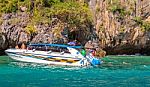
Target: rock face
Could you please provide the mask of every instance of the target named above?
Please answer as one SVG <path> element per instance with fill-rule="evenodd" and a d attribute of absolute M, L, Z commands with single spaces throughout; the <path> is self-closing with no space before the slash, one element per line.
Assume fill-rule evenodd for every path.
<path fill-rule="evenodd" d="M 1 36 L 2 40 L 0 40 L 0 43 L 2 43 L 5 45 L 1 45 L 0 48 L 2 50 L 7 49 L 9 47 L 15 47 L 17 44 L 22 43 L 63 43 L 67 43 L 71 40 L 67 38 L 66 35 L 62 34 L 63 30 L 64 28 L 65 30 L 65 24 L 61 22 L 57 19 L 53 19 L 51 24 L 30 24 L 32 23 L 30 19 L 32 15 L 32 14 L 24 12 L 19 12 L 21 13 L 15 13 L 3 14 L 1 18 L 3 22 L 2 23 L 0 26 L 0 30 L 2 34 L 3 32 L 3 36 Z M 87 39 L 86 39 L 88 35 L 82 32 L 85 32 L 83 31 L 70 31 L 72 32 L 67 32 L 67 34 L 71 34 L 69 35 L 79 39 L 78 40 L 82 43 L 85 44 L 85 43 Z M 90 30 L 87 32 L 90 33 L 91 33 Z M 89 29 L 91 28 L 87 28 Z M 3 39 L 4 38 L 6 39 Z M 6 43 L 8 44 L 5 44 Z"/>
<path fill-rule="evenodd" d="M 0 28 L 2 32 L 5 36 L 5 37 L 7 40 L 7 44 L 10 46 L 14 47 L 17 43 L 22 42 L 27 42 L 29 37 L 28 38 L 27 32 L 26 34 L 24 29 L 27 25 L 28 20 L 29 22 L 29 16 L 25 13 L 18 14 L 12 13 L 7 14 L 2 15 L 2 17 L 1 17 L 3 21 L 3 22 L 0 26 Z"/>
<path fill-rule="evenodd" d="M 150 1 L 148 0 L 77 0 L 82 2 L 85 1 L 89 4 L 89 8 L 90 8 L 93 14 L 94 25 L 92 26 L 87 27 L 87 33 L 83 33 L 86 31 L 77 30 L 79 31 L 70 31 L 68 35 L 69 35 L 76 38 L 79 42 L 84 45 L 88 40 L 93 40 L 94 44 L 106 50 L 107 54 L 132 54 L 139 53 L 148 54 L 148 52 L 150 48 L 150 32 L 148 31 L 143 31 L 143 30 L 139 25 L 138 26 L 134 20 L 135 18 L 140 17 L 144 20 L 150 22 Z M 11 47 L 15 47 L 16 44 L 24 42 L 25 43 L 30 43 L 28 42 L 37 43 L 67 43 L 71 38 L 66 38 L 67 35 L 62 35 L 63 29 L 65 29 L 67 25 L 64 23 L 55 18 L 53 19 L 51 24 L 28 24 L 31 23 L 31 19 L 32 14 L 25 12 L 26 8 L 22 7 L 21 10 L 23 12 L 15 13 L 3 14 L 1 18 L 0 19 L 0 52 L 6 49 L 11 46 Z M 30 32 L 32 31 L 30 29 L 34 30 L 34 32 Z M 2 19 L 2 24 L 1 22 Z"/>
<path fill-rule="evenodd" d="M 96 32 L 98 36 L 100 41 L 99 42 L 102 48 L 104 48 L 107 52 L 109 54 L 132 54 L 142 52 L 143 54 L 142 50 L 149 50 L 149 46 L 148 46 L 150 42 L 150 35 L 149 31 L 143 31 L 141 27 L 137 26 L 133 18 L 140 17 L 143 19 L 149 20 L 148 19 L 149 16 L 150 18 L 150 1 L 148 0 L 137 0 L 133 1 L 127 0 L 90 0 L 89 3 L 90 8 L 94 16 L 94 20 L 96 29 Z"/>
<path fill-rule="evenodd" d="M 36 43 L 52 43 L 53 37 L 52 32 L 53 34 L 52 29 L 53 29 L 52 26 L 46 26 L 42 24 L 35 25 L 33 26 L 35 30 L 34 35 L 33 33 L 32 38 L 30 34 L 33 32 L 31 30 L 27 30 L 28 25 L 29 27 L 30 18 L 30 14 L 29 14 L 25 12 L 21 12 L 19 13 L 15 13 L 17 14 L 11 13 L 2 15 L 2 17 L 1 17 L 3 21 L 3 22 L 0 26 L 1 32 L 6 36 L 2 36 L 4 39 L 4 37 L 8 40 L 6 41 L 8 45 L 12 47 L 15 47 L 16 44 L 21 43 L 29 43 L 27 42 Z M 9 46 L 1 46 L 3 47 L 0 46 L 0 47 L 5 49 Z M 3 39 L 3 42 L 1 39 L 0 43 L 5 43 Z M 30 28 L 32 28 L 31 26 Z"/>
<path fill-rule="evenodd" d="M 8 46 L 7 40 L 4 35 L 0 34 L 0 46 L 1 44 L 0 49 L 0 55 L 4 54 L 4 51 Z"/>

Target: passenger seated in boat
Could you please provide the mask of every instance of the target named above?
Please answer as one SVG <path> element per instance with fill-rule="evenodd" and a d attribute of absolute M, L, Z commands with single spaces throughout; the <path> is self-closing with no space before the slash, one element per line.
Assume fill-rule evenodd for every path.
<path fill-rule="evenodd" d="M 22 43 L 18 43 L 15 47 L 16 49 L 20 49 L 22 45 Z"/>
<path fill-rule="evenodd" d="M 68 45 L 73 46 L 78 46 L 82 44 L 78 41 L 76 40 L 72 40 L 74 41 L 70 41 L 68 44 Z"/>
<path fill-rule="evenodd" d="M 92 48 L 86 48 L 87 55 L 88 54 L 90 54 L 92 56 L 96 56 L 96 49 Z"/>
<path fill-rule="evenodd" d="M 27 49 L 28 50 L 32 50 L 34 48 L 32 46 L 28 46 Z"/>
<path fill-rule="evenodd" d="M 18 44 L 17 46 L 16 44 L 15 49 L 19 49 Z"/>
<path fill-rule="evenodd" d="M 67 44 L 71 46 L 75 46 L 76 44 L 76 42 L 75 41 L 71 41 L 68 43 Z"/>
<path fill-rule="evenodd" d="M 26 49 L 26 47 L 24 43 L 22 43 L 21 48 L 22 49 Z"/>
<path fill-rule="evenodd" d="M 90 54 L 91 52 L 92 56 L 96 56 L 96 49 L 91 49 Z"/>

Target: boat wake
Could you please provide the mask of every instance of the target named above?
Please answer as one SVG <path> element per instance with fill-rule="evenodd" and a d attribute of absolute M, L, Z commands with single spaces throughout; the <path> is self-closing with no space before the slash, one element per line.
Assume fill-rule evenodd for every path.
<path fill-rule="evenodd" d="M 23 68 L 27 67 L 34 68 L 38 68 L 46 66 L 45 64 L 40 64 L 32 63 L 20 62 L 10 62 L 9 65 L 12 66 L 17 66 Z"/>
<path fill-rule="evenodd" d="M 86 67 L 78 67 L 64 66 L 60 66 L 56 65 L 58 66 L 54 65 L 42 64 L 32 63 L 24 62 L 20 62 L 14 61 L 16 62 L 10 62 L 9 65 L 10 66 L 24 68 L 37 69 L 51 69 L 52 70 L 57 69 L 70 70 L 78 70 L 82 69 L 93 68 L 88 66 Z"/>

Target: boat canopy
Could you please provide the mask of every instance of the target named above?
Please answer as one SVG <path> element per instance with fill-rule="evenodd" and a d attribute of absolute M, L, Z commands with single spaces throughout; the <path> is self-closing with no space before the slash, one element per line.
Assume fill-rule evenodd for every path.
<path fill-rule="evenodd" d="M 29 46 L 42 46 L 55 47 L 68 48 L 66 47 L 75 48 L 83 48 L 83 46 L 71 46 L 63 44 L 29 44 Z"/>

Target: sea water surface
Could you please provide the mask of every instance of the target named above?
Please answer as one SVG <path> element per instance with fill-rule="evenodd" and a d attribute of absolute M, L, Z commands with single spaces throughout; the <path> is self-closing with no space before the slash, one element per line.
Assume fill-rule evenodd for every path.
<path fill-rule="evenodd" d="M 9 59 L 8 56 L 0 56 L 0 87 L 150 87 L 150 56 L 106 56 L 103 60 L 104 62 L 101 66 L 97 67 L 71 67 L 55 66 L 51 66 L 39 64 L 30 63 L 16 62 Z"/>

